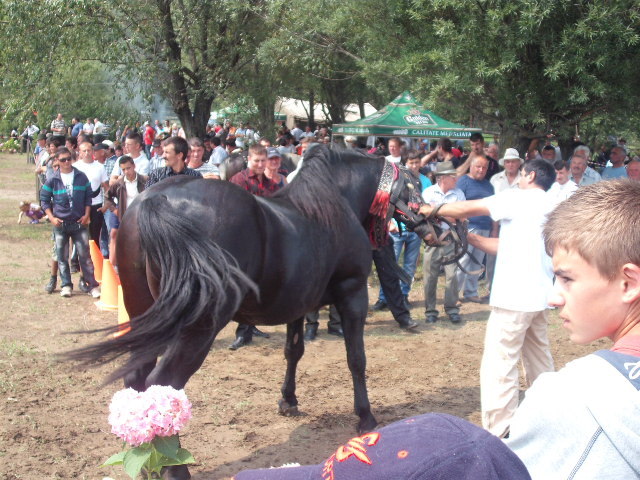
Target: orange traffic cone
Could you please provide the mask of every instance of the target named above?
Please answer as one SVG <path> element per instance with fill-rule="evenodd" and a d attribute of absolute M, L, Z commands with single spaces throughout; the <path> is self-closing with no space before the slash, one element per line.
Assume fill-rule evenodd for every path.
<path fill-rule="evenodd" d="M 130 331 L 130 328 L 128 324 L 130 319 L 127 311 L 124 304 L 123 299 L 123 293 L 121 285 L 118 285 L 117 289 L 118 303 L 118 314 L 117 321 L 120 328 L 118 331 L 114 333 L 114 337 L 118 337 Z"/>
<path fill-rule="evenodd" d="M 94 240 L 90 240 L 90 254 L 94 267 L 94 274 L 95 280 L 99 283 L 103 282 L 102 281 L 103 261 L 103 257 L 99 247 L 96 244 Z"/>
<path fill-rule="evenodd" d="M 107 311 L 117 311 L 118 307 L 118 299 L 117 288 L 120 283 L 119 278 L 115 272 L 108 259 L 105 259 L 103 263 L 103 267 L 102 271 L 103 275 L 101 290 L 101 300 L 95 303 L 100 310 Z"/>

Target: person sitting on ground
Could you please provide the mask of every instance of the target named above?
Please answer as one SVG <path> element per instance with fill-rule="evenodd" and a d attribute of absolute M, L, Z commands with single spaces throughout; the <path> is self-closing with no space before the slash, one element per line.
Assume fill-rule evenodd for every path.
<path fill-rule="evenodd" d="M 163 156 L 166 166 L 155 170 L 149 174 L 145 188 L 149 188 L 153 185 L 167 178 L 179 175 L 186 175 L 201 178 L 202 174 L 197 171 L 187 167 L 186 163 L 189 153 L 189 144 L 183 137 L 171 137 L 163 142 Z M 140 173 L 137 168 L 136 171 Z"/>
<path fill-rule="evenodd" d="M 279 468 L 248 470 L 238 473 L 232 480 L 297 480 L 308 479 L 321 480 L 325 479 L 352 480 L 421 480 L 444 479 L 467 480 L 526 480 L 530 478 L 525 466 L 500 440 L 467 421 L 450 415 L 439 413 L 430 413 L 400 420 L 374 431 L 352 439 L 341 446 L 323 463 L 316 465 L 300 466 L 296 464 L 286 464 Z"/>
<path fill-rule="evenodd" d="M 552 257 L 556 281 L 549 304 L 560 309 L 559 316 L 572 341 L 579 344 L 586 344 L 607 337 L 614 345 L 608 350 L 601 350 L 570 362 L 558 372 L 542 374 L 533 384 L 511 422 L 510 433 L 506 443 L 523 461 L 535 480 L 576 479 L 640 479 L 640 305 L 640 211 L 636 203 L 640 195 L 640 183 L 627 180 L 612 180 L 581 188 L 550 214 L 544 229 L 545 247 Z"/>

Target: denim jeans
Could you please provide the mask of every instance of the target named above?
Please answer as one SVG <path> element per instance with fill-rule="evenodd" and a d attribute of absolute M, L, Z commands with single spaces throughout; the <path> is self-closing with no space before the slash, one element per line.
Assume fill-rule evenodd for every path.
<path fill-rule="evenodd" d="M 89 234 L 88 230 L 85 226 L 75 222 L 64 222 L 60 227 L 53 227 L 57 256 L 62 287 L 68 286 L 73 287 L 69 265 L 69 239 L 72 240 L 78 254 L 79 262 L 83 277 L 91 290 L 98 286 L 94 276 L 94 268 L 89 251 Z"/>
<path fill-rule="evenodd" d="M 101 231 L 101 239 L 100 248 L 104 258 L 109 258 L 109 250 L 110 234 L 113 228 L 119 228 L 119 220 L 116 214 L 110 211 L 111 210 L 106 210 L 104 214 L 104 222 L 103 227 Z"/>
<path fill-rule="evenodd" d="M 413 279 L 417 266 L 417 262 L 420 251 L 420 247 L 422 242 L 419 236 L 413 232 L 403 232 L 401 233 L 391 233 L 390 236 L 393 242 L 394 253 L 397 261 L 400 262 L 401 253 L 404 246 L 404 259 L 402 269 Z M 411 284 L 400 281 L 401 289 L 404 296 L 408 295 L 411 288 Z M 383 290 L 380 287 L 379 295 L 379 299 L 386 302 Z"/>

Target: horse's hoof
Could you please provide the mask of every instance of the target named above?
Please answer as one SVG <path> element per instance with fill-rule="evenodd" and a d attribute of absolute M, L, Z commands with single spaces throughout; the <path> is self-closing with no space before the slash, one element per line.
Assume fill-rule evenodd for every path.
<path fill-rule="evenodd" d="M 361 419 L 357 427 L 357 431 L 360 435 L 371 432 L 377 427 L 378 423 L 373 415 L 369 415 L 369 417 Z"/>
<path fill-rule="evenodd" d="M 299 411 L 297 405 L 290 405 L 286 400 L 282 399 L 278 402 L 279 409 L 279 413 L 282 415 L 287 416 L 295 416 L 299 415 Z"/>
<path fill-rule="evenodd" d="M 187 466 L 185 465 L 178 465 L 174 466 L 166 467 L 162 469 L 162 474 L 161 478 L 164 480 L 187 480 L 191 479 L 191 476 Z"/>

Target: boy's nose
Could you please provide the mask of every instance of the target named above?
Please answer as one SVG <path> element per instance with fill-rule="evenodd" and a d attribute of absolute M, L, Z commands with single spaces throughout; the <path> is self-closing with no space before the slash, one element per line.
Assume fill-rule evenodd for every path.
<path fill-rule="evenodd" d="M 559 292 L 557 288 L 558 287 L 554 287 L 548 298 L 548 302 L 549 306 L 554 307 L 560 307 L 564 306 L 564 298 Z"/>

